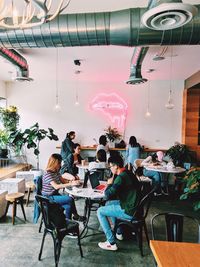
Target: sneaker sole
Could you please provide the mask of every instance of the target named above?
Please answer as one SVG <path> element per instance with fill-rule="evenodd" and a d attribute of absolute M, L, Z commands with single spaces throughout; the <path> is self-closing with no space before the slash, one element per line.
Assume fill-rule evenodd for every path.
<path fill-rule="evenodd" d="M 104 250 L 115 251 L 119 250 L 118 249 L 117 247 L 115 248 L 107 247 L 101 246 L 99 243 L 98 245 L 99 247 Z"/>

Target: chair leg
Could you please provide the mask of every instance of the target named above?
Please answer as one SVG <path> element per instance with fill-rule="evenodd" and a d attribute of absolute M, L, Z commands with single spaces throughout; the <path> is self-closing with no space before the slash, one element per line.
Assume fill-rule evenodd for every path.
<path fill-rule="evenodd" d="M 53 237 L 53 235 L 52 235 L 54 243 L 54 251 L 55 265 L 57 267 L 58 265 L 59 260 L 60 256 L 61 248 L 61 244 L 62 242 L 57 238 Z"/>
<path fill-rule="evenodd" d="M 149 246 L 149 240 L 147 228 L 146 223 L 143 224 L 145 225 L 143 225 L 146 238 L 146 239 Z"/>
<path fill-rule="evenodd" d="M 43 222 L 43 218 L 41 216 L 41 220 L 39 228 L 39 233 L 41 233 L 42 226 Z"/>
<path fill-rule="evenodd" d="M 77 229 L 78 243 L 79 248 L 81 257 L 83 257 L 83 253 L 81 244 L 80 240 L 80 236 L 79 229 Z"/>
<path fill-rule="evenodd" d="M 42 253 L 45 239 L 47 233 L 45 229 L 44 232 L 43 236 L 40 250 L 38 258 L 39 262 L 41 259 Z"/>
<path fill-rule="evenodd" d="M 16 199 L 13 203 L 13 207 L 12 216 L 12 223 L 14 226 L 15 221 L 16 211 Z"/>
<path fill-rule="evenodd" d="M 144 256 L 143 251 L 143 246 L 142 231 L 142 227 L 140 226 L 137 230 L 137 235 L 139 247 L 141 254 L 142 258 Z"/>
<path fill-rule="evenodd" d="M 26 207 L 27 207 L 29 202 L 31 190 L 31 188 L 28 188 L 28 193 L 26 203 Z"/>
<path fill-rule="evenodd" d="M 26 217 L 24 208 L 23 203 L 23 198 L 19 199 L 19 201 L 22 211 L 25 221 L 26 221 Z"/>

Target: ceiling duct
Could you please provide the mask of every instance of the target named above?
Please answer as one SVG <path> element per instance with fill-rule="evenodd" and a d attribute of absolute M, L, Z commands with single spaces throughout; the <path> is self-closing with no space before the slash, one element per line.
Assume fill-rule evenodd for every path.
<path fill-rule="evenodd" d="M 143 83 L 147 81 L 147 79 L 143 78 L 141 74 L 141 68 L 143 60 L 148 50 L 148 47 L 135 47 L 134 50 L 131 60 L 130 75 L 129 79 L 125 82 L 128 84 L 130 84 L 134 85 Z"/>
<path fill-rule="evenodd" d="M 190 4 L 185 4 L 180 0 L 153 0 L 149 1 L 149 10 L 144 13 L 141 20 L 144 25 L 149 28 L 155 30 L 161 31 L 166 30 L 170 30 L 178 28 L 188 23 L 192 20 L 193 16 L 197 15 L 198 11 L 198 9 L 194 6 Z"/>
<path fill-rule="evenodd" d="M 0 55 L 3 56 L 3 57 L 14 65 L 15 65 L 17 70 L 16 75 L 16 76 L 14 79 L 14 80 L 19 81 L 32 81 L 33 79 L 29 77 L 29 72 L 28 65 L 26 59 L 15 50 L 13 49 L 8 49 L 0 47 Z"/>
<path fill-rule="evenodd" d="M 152 31 L 145 27 L 141 22 L 141 17 L 147 10 L 143 8 L 133 8 L 110 12 L 89 13 L 69 14 L 58 15 L 54 20 L 40 26 L 29 29 L 7 30 L 0 31 L 0 47 L 13 48 L 17 49 L 26 48 L 51 47 L 62 47 L 85 46 L 110 45 L 130 46 L 171 45 L 190 45 L 194 44 L 198 45 L 200 42 L 200 15 L 195 16 L 191 22 L 177 29 L 170 31 Z M 200 9 L 198 4 L 198 9 Z"/>

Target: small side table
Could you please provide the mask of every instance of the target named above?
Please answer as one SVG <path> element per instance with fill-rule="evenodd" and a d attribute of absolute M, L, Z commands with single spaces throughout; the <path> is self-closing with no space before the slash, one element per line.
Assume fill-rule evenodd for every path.
<path fill-rule="evenodd" d="M 26 222 L 26 217 L 24 208 L 23 203 L 24 195 L 25 194 L 17 192 L 19 193 L 15 193 L 7 194 L 6 196 L 6 200 L 8 201 L 7 205 L 6 214 L 8 210 L 10 204 L 13 204 L 12 221 L 13 226 L 15 222 L 15 219 L 17 211 L 17 204 L 19 203 L 21 206 L 22 212 L 25 220 Z"/>

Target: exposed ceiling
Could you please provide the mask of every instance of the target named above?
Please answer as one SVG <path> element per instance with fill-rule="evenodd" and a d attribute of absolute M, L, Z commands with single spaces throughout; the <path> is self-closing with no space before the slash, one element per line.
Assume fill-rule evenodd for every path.
<path fill-rule="evenodd" d="M 68 82 L 73 81 L 76 77 L 74 73 L 77 69 L 83 70 L 80 76 L 81 81 L 110 82 L 108 81 L 117 82 L 128 80 L 130 69 L 130 64 L 133 48 L 112 46 L 91 46 L 89 47 L 73 47 L 59 48 L 58 57 L 58 66 L 59 72 L 58 79 Z M 23 49 L 21 52 L 28 62 L 30 71 L 30 77 L 37 81 L 49 79 L 55 80 L 56 52 L 56 48 L 34 48 L 32 49 Z M 172 79 L 176 80 L 185 79 L 187 78 L 200 69 L 200 45 L 195 46 L 173 46 L 172 69 Z M 84 0 L 86 1 L 71 0 L 71 2 L 65 13 L 93 12 L 117 10 L 121 9 L 139 7 L 147 7 L 149 1 L 121 0 L 95 0 Z M 159 53 L 161 47 L 157 46 L 158 47 L 150 47 L 142 66 L 142 73 L 145 78 L 152 80 L 170 80 L 170 63 L 171 47 L 168 48 L 165 54 L 165 60 L 159 61 L 154 61 L 152 60 L 156 53 Z M 0 66 L 1 70 L 0 75 L 0 79 L 6 81 L 10 81 L 12 76 L 11 72 L 15 73 L 15 69 L 10 63 L 6 64 L 4 59 L 0 57 Z M 80 68 L 76 67 L 74 64 L 74 59 L 82 59 Z M 198 1 L 182 1 L 185 3 L 196 4 L 200 4 L 200 0 Z M 149 69 L 155 69 L 155 71 L 151 73 L 145 72 Z"/>

